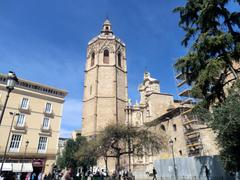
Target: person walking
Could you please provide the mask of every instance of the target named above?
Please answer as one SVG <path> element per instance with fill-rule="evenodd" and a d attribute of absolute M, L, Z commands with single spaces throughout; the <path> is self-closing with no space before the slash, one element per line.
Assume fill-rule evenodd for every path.
<path fill-rule="evenodd" d="M 207 166 L 205 164 L 204 168 L 205 166 L 205 173 L 207 180 L 209 180 L 210 172 Z"/>
<path fill-rule="evenodd" d="M 33 172 L 31 178 L 31 180 L 35 180 L 36 174 L 37 173 Z"/>
<path fill-rule="evenodd" d="M 156 173 L 157 175 L 157 172 L 155 168 L 153 166 L 153 180 L 157 180 Z"/>
<path fill-rule="evenodd" d="M 72 176 L 72 169 L 70 168 L 68 168 L 65 172 L 62 178 L 62 180 L 72 180 L 73 179 Z"/>

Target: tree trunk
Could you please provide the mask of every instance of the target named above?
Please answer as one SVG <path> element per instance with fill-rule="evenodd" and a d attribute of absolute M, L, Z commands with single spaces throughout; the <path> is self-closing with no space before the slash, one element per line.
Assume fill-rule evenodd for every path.
<path fill-rule="evenodd" d="M 108 157 L 104 157 L 105 165 L 105 169 L 108 176 L 108 162 L 107 164 Z"/>
<path fill-rule="evenodd" d="M 119 177 L 120 169 L 120 155 L 119 155 L 115 158 L 117 158 L 117 175 L 118 175 L 117 179 L 120 180 L 120 175 Z"/>

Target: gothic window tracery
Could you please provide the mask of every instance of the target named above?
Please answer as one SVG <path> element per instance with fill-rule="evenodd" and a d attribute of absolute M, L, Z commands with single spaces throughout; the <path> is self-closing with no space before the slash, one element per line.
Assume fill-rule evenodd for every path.
<path fill-rule="evenodd" d="M 121 57 L 121 52 L 119 52 L 118 54 L 117 63 L 118 61 L 118 66 L 121 67 L 122 67 L 122 63 L 121 60 L 122 62 Z"/>
<path fill-rule="evenodd" d="M 94 66 L 95 62 L 95 55 L 94 51 L 91 55 L 91 67 Z"/>
<path fill-rule="evenodd" d="M 109 64 L 109 52 L 106 48 L 103 53 L 103 63 L 105 64 Z"/>

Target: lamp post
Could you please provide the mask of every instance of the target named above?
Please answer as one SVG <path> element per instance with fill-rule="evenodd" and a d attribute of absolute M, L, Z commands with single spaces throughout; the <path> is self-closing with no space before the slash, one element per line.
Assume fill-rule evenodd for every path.
<path fill-rule="evenodd" d="M 15 116 L 18 116 L 20 114 L 18 113 L 13 112 L 15 113 L 11 112 L 10 112 L 10 115 L 12 115 L 12 119 L 11 126 L 10 127 L 8 136 L 7 141 L 5 148 L 5 149 L 2 162 L 0 170 L 0 175 L 2 173 L 3 165 L 6 159 L 6 155 L 8 147 L 10 137 L 13 124 Z"/>
<path fill-rule="evenodd" d="M 125 110 L 126 112 L 127 110 L 127 127 L 130 128 L 130 115 L 132 112 L 132 108 L 130 102 L 129 102 Z M 130 172 L 131 166 L 131 154 L 130 156 L 131 146 L 130 148 L 131 144 L 131 141 L 129 137 L 128 140 L 128 153 L 129 151 L 128 156 L 129 165 L 128 169 Z"/>
<path fill-rule="evenodd" d="M 171 147 L 172 155 L 173 160 L 174 170 L 175 179 L 177 180 L 178 179 L 177 176 L 177 171 L 176 166 L 174 153 L 173 148 L 173 140 L 171 139 L 170 138 L 169 143 Z"/>
<path fill-rule="evenodd" d="M 24 155 L 24 159 L 22 160 L 26 159 L 26 151 L 29 143 L 28 139 L 25 143 L 25 148 Z M 23 161 L 21 167 L 21 173 L 23 170 Z"/>
<path fill-rule="evenodd" d="M 10 71 L 9 72 L 7 78 L 7 86 L 6 84 L 7 93 L 5 101 L 3 107 L 2 112 L 0 118 L 0 125 L 1 125 L 3 117 L 6 107 L 9 96 L 12 90 L 14 89 L 16 82 L 18 82 L 18 79 L 14 72 Z"/>

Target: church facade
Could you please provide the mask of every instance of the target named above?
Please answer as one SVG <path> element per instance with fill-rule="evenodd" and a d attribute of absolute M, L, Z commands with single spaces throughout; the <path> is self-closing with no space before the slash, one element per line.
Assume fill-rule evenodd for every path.
<path fill-rule="evenodd" d="M 214 133 L 203 123 L 198 121 L 190 113 L 194 103 L 187 101 L 175 100 L 172 94 L 164 93 L 160 92 L 160 82 L 156 79 L 152 78 L 149 72 L 144 73 L 143 81 L 139 86 L 138 90 L 140 94 L 140 102 L 133 105 L 128 102 L 127 83 L 127 65 L 125 44 L 113 34 L 110 20 L 105 20 L 100 34 L 88 43 L 85 71 L 84 91 L 83 102 L 82 129 L 82 136 L 93 137 L 110 124 L 126 124 L 128 123 L 134 126 L 150 128 L 153 131 L 160 131 L 166 135 L 169 140 L 171 139 L 171 146 L 158 154 L 145 155 L 140 157 L 134 156 L 131 157 L 132 170 L 152 170 L 154 160 L 172 158 L 172 150 L 176 157 L 202 156 L 218 154 L 218 148 L 214 140 Z"/>
<path fill-rule="evenodd" d="M 219 154 L 219 150 L 215 141 L 215 137 L 213 131 L 209 128 L 208 128 L 204 122 L 199 122 L 191 113 L 194 103 L 189 101 L 175 100 L 173 95 L 160 92 L 160 82 L 152 77 L 149 72 L 144 72 L 143 82 L 139 85 L 138 90 L 140 94 L 140 102 L 133 105 L 129 104 L 127 110 L 129 123 L 140 128 L 148 128 L 153 131 L 162 132 L 168 141 L 168 147 L 157 154 L 152 154 L 140 156 L 132 156 L 132 169 L 141 171 L 152 172 L 153 164 L 154 160 L 165 159 L 172 158 L 173 153 L 176 158 L 196 156 L 210 156 Z"/>

